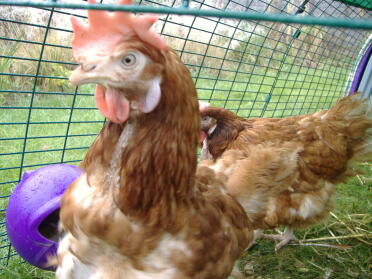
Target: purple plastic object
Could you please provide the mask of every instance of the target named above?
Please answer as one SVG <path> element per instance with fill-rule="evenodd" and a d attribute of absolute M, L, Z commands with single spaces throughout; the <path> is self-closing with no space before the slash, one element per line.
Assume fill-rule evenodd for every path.
<path fill-rule="evenodd" d="M 349 94 L 355 93 L 358 89 L 359 86 L 364 72 L 368 62 L 371 56 L 372 52 L 372 44 L 371 44 L 366 51 L 358 65 L 357 69 L 354 76 L 354 80 L 353 81 L 349 92 L 351 93 Z"/>
<path fill-rule="evenodd" d="M 20 256 L 33 265 L 43 269 L 51 269 L 46 266 L 47 260 L 47 256 L 55 254 L 58 246 L 58 233 L 57 235 L 60 202 L 62 195 L 71 183 L 82 174 L 82 170 L 75 166 L 63 164 L 44 166 L 36 170 L 28 171 L 24 173 L 21 181 L 15 188 L 9 199 L 6 215 L 6 223 L 7 233 L 11 243 Z"/>

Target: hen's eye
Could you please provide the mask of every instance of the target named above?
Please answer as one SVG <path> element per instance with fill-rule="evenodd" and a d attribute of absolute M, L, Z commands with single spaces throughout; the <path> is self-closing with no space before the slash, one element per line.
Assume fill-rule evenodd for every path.
<path fill-rule="evenodd" d="M 136 59 L 135 55 L 131 54 L 127 54 L 129 55 L 125 55 L 122 59 L 122 64 L 126 66 L 131 66 L 135 64 L 136 63 Z"/>

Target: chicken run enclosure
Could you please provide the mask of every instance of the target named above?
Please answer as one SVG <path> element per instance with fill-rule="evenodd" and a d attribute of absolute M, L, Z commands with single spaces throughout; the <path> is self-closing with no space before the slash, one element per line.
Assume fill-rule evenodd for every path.
<path fill-rule="evenodd" d="M 372 93 L 372 35 L 372 0 L 206 0 L 184 1 L 176 0 L 140 1 L 138 6 L 129 7 L 131 11 L 157 13 L 161 16 L 154 28 L 161 33 L 189 68 L 197 88 L 199 99 L 233 111 L 244 117 L 280 117 L 310 113 L 329 107 L 341 97 L 358 90 Z M 81 1 L 2 1 L 0 3 L 0 217 L 0 269 L 13 261 L 20 262 L 19 258 L 9 243 L 5 225 L 5 214 L 9 196 L 25 171 L 56 163 L 78 164 L 104 123 L 103 117 L 98 113 L 92 96 L 93 86 L 85 85 L 76 88 L 68 82 L 69 72 L 77 66 L 72 57 L 70 44 L 71 28 L 69 19 L 72 14 L 84 18 L 87 2 Z M 102 1 L 100 8 L 112 10 L 119 9 L 112 1 Z"/>

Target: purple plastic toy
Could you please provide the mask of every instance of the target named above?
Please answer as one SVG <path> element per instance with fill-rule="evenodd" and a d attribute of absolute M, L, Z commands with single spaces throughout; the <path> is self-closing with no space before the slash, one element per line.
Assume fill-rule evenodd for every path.
<path fill-rule="evenodd" d="M 7 233 L 11 243 L 20 256 L 33 265 L 43 269 L 51 269 L 46 266 L 47 260 L 47 256 L 55 254 L 58 246 L 58 228 L 60 201 L 63 193 L 72 182 L 82 174 L 82 170 L 75 166 L 63 164 L 44 166 L 36 170 L 24 172 L 21 182 L 15 188 L 9 199 L 6 215 L 6 223 Z"/>

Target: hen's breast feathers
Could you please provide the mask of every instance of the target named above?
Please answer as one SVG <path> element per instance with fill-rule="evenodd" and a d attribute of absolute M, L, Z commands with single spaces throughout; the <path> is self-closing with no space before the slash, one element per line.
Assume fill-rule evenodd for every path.
<path fill-rule="evenodd" d="M 80 269 L 85 271 L 86 275 L 91 273 L 100 278 L 120 279 L 125 275 L 129 278 L 174 278 L 182 274 L 187 278 L 208 278 L 212 274 L 214 278 L 224 278 L 229 274 L 232 263 L 231 258 L 237 258 L 253 239 L 252 229 L 241 206 L 223 190 L 223 181 L 215 177 L 209 180 L 209 184 L 198 183 L 194 198 L 173 204 L 172 212 L 168 211 L 169 206 L 156 205 L 148 212 L 154 216 L 159 214 L 163 216 L 168 215 L 172 222 L 164 221 L 168 228 L 161 228 L 158 223 L 151 224 L 151 218 L 145 222 L 139 219 L 134 220 L 118 209 L 115 199 L 115 194 L 112 190 L 88 185 L 87 175 L 83 175 L 68 190 L 63 198 L 61 219 L 64 230 L 69 232 L 61 242 L 69 247 L 64 256 L 64 265 L 68 264 L 69 260 L 76 258 L 74 272 Z"/>

